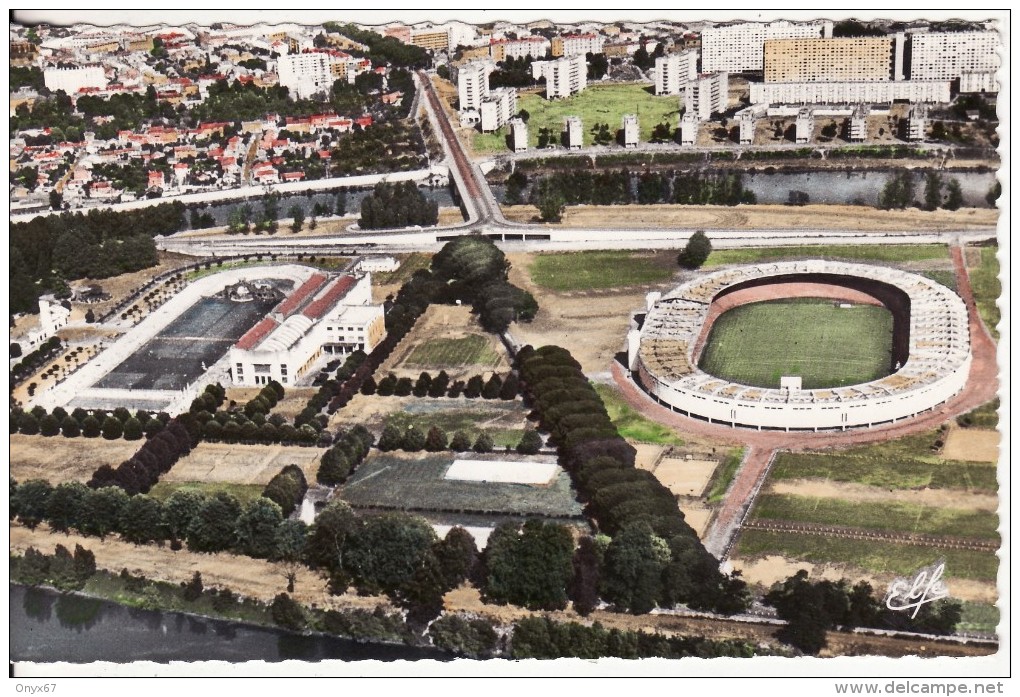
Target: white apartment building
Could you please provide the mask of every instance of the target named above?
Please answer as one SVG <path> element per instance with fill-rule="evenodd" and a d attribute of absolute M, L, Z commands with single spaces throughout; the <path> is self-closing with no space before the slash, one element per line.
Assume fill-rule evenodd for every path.
<path fill-rule="evenodd" d="M 487 60 L 485 61 L 473 61 L 461 67 L 457 73 L 459 108 L 462 111 L 473 109 L 477 110 L 481 108 L 482 101 L 489 94 L 488 77 L 495 69 L 494 61 Z"/>
<path fill-rule="evenodd" d="M 831 38 L 833 26 L 831 22 L 796 24 L 784 20 L 770 23 L 744 23 L 704 29 L 701 36 L 701 70 L 705 72 L 757 72 L 764 70 L 764 44 L 765 40 L 792 38 Z"/>
<path fill-rule="evenodd" d="M 868 133 L 867 128 L 867 121 L 870 111 L 870 107 L 866 104 L 860 104 L 855 106 L 852 112 L 849 127 L 849 140 L 855 142 L 864 142 L 867 138 Z"/>
<path fill-rule="evenodd" d="M 599 54 L 604 52 L 605 37 L 600 34 L 593 33 L 558 36 L 552 39 L 550 49 L 554 57 L 586 56 L 587 53 Z"/>
<path fill-rule="evenodd" d="M 636 147 L 640 141 L 639 122 L 636 114 L 627 114 L 622 117 L 622 121 L 623 143 L 624 147 Z"/>
<path fill-rule="evenodd" d="M 331 67 L 333 58 L 328 52 L 307 52 L 280 56 L 278 60 L 278 75 L 280 85 L 287 88 L 292 97 L 298 99 L 305 99 L 321 93 L 328 93 L 335 80 Z"/>
<path fill-rule="evenodd" d="M 798 104 L 869 103 L 874 104 L 897 101 L 937 103 L 949 103 L 951 99 L 950 89 L 951 83 L 947 81 L 910 81 L 868 82 L 798 82 L 750 83 L 750 99 L 752 103 L 765 102 L 773 104 Z"/>
<path fill-rule="evenodd" d="M 799 144 L 805 144 L 810 143 L 813 135 L 815 120 L 813 110 L 807 106 L 798 111 L 797 117 L 795 123 L 795 141 Z"/>
<path fill-rule="evenodd" d="M 728 74 L 724 72 L 704 75 L 695 80 L 685 83 L 683 90 L 682 104 L 687 113 L 692 113 L 702 120 L 708 120 L 713 114 L 725 111 L 727 107 L 728 97 Z"/>
<path fill-rule="evenodd" d="M 498 62 L 511 58 L 517 59 L 529 56 L 534 59 L 544 59 L 551 49 L 551 43 L 548 39 L 538 36 L 530 36 L 515 40 L 491 40 L 489 48 L 491 58 Z"/>
<path fill-rule="evenodd" d="M 48 68 L 44 70 L 44 85 L 52 92 L 62 90 L 69 95 L 76 93 L 82 88 L 105 88 L 108 84 L 102 66 L 86 66 L 74 68 Z"/>
<path fill-rule="evenodd" d="M 542 62 L 541 71 L 546 80 L 546 99 L 565 98 L 580 92 L 587 87 L 587 64 L 583 55 L 574 55 L 574 56 L 546 62 Z"/>
<path fill-rule="evenodd" d="M 765 116 L 769 106 L 768 104 L 752 104 L 752 105 L 735 113 L 735 118 L 738 123 L 739 131 L 739 143 L 743 145 L 753 145 L 757 121 L 764 116 Z"/>
<path fill-rule="evenodd" d="M 684 84 L 698 78 L 697 64 L 699 52 L 695 50 L 688 50 L 680 53 L 673 53 L 656 58 L 654 71 L 655 79 L 655 95 L 679 95 Z"/>
<path fill-rule="evenodd" d="M 483 132 L 491 132 L 497 130 L 507 124 L 517 114 L 517 89 L 504 87 L 490 90 L 488 95 L 483 99 L 480 108 L 480 127 Z"/>
<path fill-rule="evenodd" d="M 583 145 L 583 131 L 581 117 L 573 116 L 565 118 L 562 133 L 563 144 L 569 149 L 581 149 Z"/>
<path fill-rule="evenodd" d="M 915 141 L 923 141 L 926 135 L 927 115 L 927 107 L 922 104 L 916 104 L 911 107 L 908 115 L 907 136 L 908 140 Z"/>
<path fill-rule="evenodd" d="M 997 51 L 1000 45 L 999 33 L 992 31 L 977 31 L 975 32 L 941 32 L 912 34 L 910 40 L 911 47 L 910 80 L 925 80 L 950 81 L 960 78 L 965 71 L 997 71 L 1000 65 L 1000 60 Z"/>
<path fill-rule="evenodd" d="M 963 70 L 960 76 L 960 84 L 959 91 L 962 93 L 998 93 L 998 82 L 996 76 L 997 71 L 993 70 Z"/>
<path fill-rule="evenodd" d="M 700 126 L 700 120 L 697 115 L 691 112 L 687 112 L 682 117 L 679 124 L 680 136 L 680 142 L 682 146 L 692 146 L 696 145 Z"/>
<path fill-rule="evenodd" d="M 275 379 L 283 385 L 293 385 L 323 354 L 346 355 L 356 350 L 371 352 L 386 335 L 383 306 L 372 304 L 370 273 L 363 276 L 340 275 L 331 279 L 322 273 L 316 273 L 292 292 L 265 318 L 239 339 L 229 351 L 229 361 L 234 385 L 255 386 L 264 385 Z"/>
<path fill-rule="evenodd" d="M 528 150 L 528 130 L 527 125 L 521 118 L 512 118 L 509 123 L 511 134 L 512 151 L 516 152 L 522 152 Z"/>

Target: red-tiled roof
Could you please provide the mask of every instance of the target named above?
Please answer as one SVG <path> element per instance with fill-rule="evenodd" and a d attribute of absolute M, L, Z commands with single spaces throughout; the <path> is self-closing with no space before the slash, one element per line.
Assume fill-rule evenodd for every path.
<path fill-rule="evenodd" d="M 255 347 L 264 338 L 280 324 L 270 317 L 266 317 L 253 327 L 240 338 L 235 345 L 236 349 L 249 350 Z"/>
<path fill-rule="evenodd" d="M 280 304 L 276 310 L 284 316 L 288 316 L 292 313 L 307 299 L 317 290 L 325 284 L 327 278 L 324 274 L 315 273 L 306 282 L 299 287 Z"/>
<path fill-rule="evenodd" d="M 352 276 L 343 276 L 336 279 L 324 294 L 306 307 L 303 314 L 310 319 L 319 319 L 341 298 L 355 285 L 356 281 Z"/>

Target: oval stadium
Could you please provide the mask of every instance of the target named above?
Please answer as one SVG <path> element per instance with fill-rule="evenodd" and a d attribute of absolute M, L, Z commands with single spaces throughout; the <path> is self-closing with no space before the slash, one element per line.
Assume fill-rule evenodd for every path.
<path fill-rule="evenodd" d="M 897 422 L 932 409 L 959 393 L 966 384 L 972 358 L 966 305 L 955 292 L 926 277 L 887 267 L 818 260 L 736 266 L 697 277 L 665 294 L 649 293 L 646 314 L 628 336 L 628 364 L 637 382 L 660 403 L 681 414 L 719 424 L 762 430 L 843 430 Z M 771 345 L 763 347 L 767 355 L 790 358 L 797 368 L 841 366 L 844 353 L 849 364 L 856 344 L 884 338 L 884 348 L 875 352 L 884 369 L 865 373 L 874 377 L 849 385 L 847 373 L 806 377 L 796 372 L 769 375 L 763 358 L 743 360 L 763 372 L 761 379 L 737 379 L 732 372 L 718 369 L 726 364 L 726 357 L 711 361 L 717 376 L 704 370 L 706 354 L 736 355 L 716 350 L 716 321 L 732 310 L 744 310 L 766 303 L 808 303 L 810 298 L 826 312 L 824 322 L 806 314 L 803 324 L 763 326 Z M 886 316 L 886 324 L 863 325 L 878 337 L 849 322 L 858 308 L 870 307 Z M 835 356 L 814 356 L 825 351 L 810 330 L 835 336 Z M 756 339 L 742 337 L 742 327 L 727 335 L 727 348 L 739 352 L 743 340 L 753 349 Z M 848 325 L 839 326 L 845 316 Z"/>

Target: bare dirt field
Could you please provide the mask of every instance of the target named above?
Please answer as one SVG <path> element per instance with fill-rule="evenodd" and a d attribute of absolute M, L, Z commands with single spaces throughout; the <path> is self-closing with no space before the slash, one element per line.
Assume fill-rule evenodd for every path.
<path fill-rule="evenodd" d="M 442 305 L 432 304 L 418 320 L 411 332 L 403 339 L 377 372 L 377 376 L 384 376 L 390 371 L 398 376 L 417 378 L 423 369 L 434 370 L 445 369 L 452 379 L 463 379 L 485 372 L 508 372 L 510 368 L 505 349 L 496 337 L 484 331 L 467 306 Z M 462 366 L 423 366 L 419 364 L 410 365 L 408 360 L 419 346 L 427 345 L 433 339 L 462 339 L 469 336 L 483 337 L 494 360 L 486 365 L 470 364 Z"/>
<path fill-rule="evenodd" d="M 278 413 L 292 421 L 307 405 L 308 400 L 319 390 L 314 387 L 296 387 L 286 386 L 284 399 L 279 402 L 272 410 L 274 414 Z M 226 389 L 226 402 L 234 401 L 242 406 L 260 393 L 262 388 L 254 387 L 243 388 L 231 387 Z"/>
<path fill-rule="evenodd" d="M 947 459 L 977 462 L 997 462 L 999 455 L 1000 434 L 995 430 L 972 429 L 966 429 L 951 427 L 942 452 L 942 456 Z"/>
<path fill-rule="evenodd" d="M 168 482 L 214 482 L 264 485 L 286 465 L 295 464 L 301 467 L 308 481 L 314 481 L 322 451 L 311 447 L 271 445 L 244 445 L 221 443 L 202 443 L 187 456 L 178 461 L 162 480 Z"/>
<path fill-rule="evenodd" d="M 727 228 L 758 229 L 835 229 L 888 231 L 969 229 L 996 226 L 998 210 L 966 208 L 955 211 L 938 210 L 931 212 L 914 209 L 903 211 L 886 211 L 863 206 L 835 205 L 809 205 L 798 207 L 775 205 L 742 205 L 734 207 L 721 206 L 647 205 L 571 206 L 566 208 L 560 227 L 602 228 L 628 227 L 639 228 L 660 228 L 665 227 L 710 229 Z M 533 205 L 501 207 L 508 220 L 525 223 L 537 220 L 539 211 Z"/>
<path fill-rule="evenodd" d="M 699 538 L 703 538 L 713 514 L 713 510 L 704 506 L 698 502 L 688 498 L 684 498 L 680 500 L 679 506 L 684 516 L 686 521 L 695 531 Z"/>
<path fill-rule="evenodd" d="M 87 482 L 97 468 L 105 464 L 115 467 L 138 451 L 144 441 L 107 440 L 102 438 L 66 438 L 60 435 L 51 437 L 11 434 L 9 438 L 10 452 L 10 475 L 20 482 L 36 478 L 45 479 L 54 485 L 67 481 Z"/>
<path fill-rule="evenodd" d="M 922 489 L 918 490 L 900 489 L 890 490 L 854 483 L 849 483 L 811 479 L 771 481 L 766 493 L 821 498 L 841 499 L 856 504 L 881 503 L 905 503 L 933 507 L 944 507 L 958 509 L 973 509 L 995 512 L 999 505 L 998 496 L 972 493 L 948 489 Z"/>
<path fill-rule="evenodd" d="M 369 428 L 380 427 L 388 415 L 405 409 L 407 405 L 417 398 L 411 397 L 388 397 L 368 396 L 357 394 L 344 408 L 336 412 L 331 418 L 329 424 L 329 429 L 336 429 L 341 427 L 348 428 L 358 424 L 362 424 Z"/>
<path fill-rule="evenodd" d="M 753 560 L 734 559 L 729 562 L 734 570 L 740 570 L 745 581 L 751 584 L 758 584 L 767 588 L 775 583 L 784 581 L 801 569 L 806 569 L 813 580 L 829 580 L 836 581 L 846 578 L 868 581 L 875 589 L 884 589 L 895 577 L 891 575 L 875 574 L 852 567 L 832 564 L 816 564 L 800 561 L 790 561 L 783 557 L 776 555 Z M 952 594 L 955 599 L 995 603 L 998 597 L 998 592 L 994 584 L 972 580 L 953 578 L 952 583 Z"/>
<path fill-rule="evenodd" d="M 702 496 L 710 481 L 715 470 L 719 463 L 715 461 L 705 460 L 685 460 L 674 458 L 663 458 L 653 472 L 658 480 L 676 496 L 691 496 L 698 497 Z"/>
<path fill-rule="evenodd" d="M 584 371 L 589 373 L 607 371 L 615 354 L 625 349 L 625 339 L 630 323 L 630 313 L 645 306 L 645 294 L 653 285 L 619 292 L 556 293 L 536 287 L 527 271 L 535 255 L 529 254 L 507 254 L 511 262 L 510 281 L 532 293 L 541 308 L 531 323 L 518 323 L 511 326 L 510 332 L 518 342 L 538 347 L 547 344 L 559 345 L 569 350 L 574 358 L 580 362 Z M 654 286 L 669 287 L 668 283 Z"/>
<path fill-rule="evenodd" d="M 635 465 L 637 468 L 654 471 L 657 464 L 661 458 L 664 448 L 660 446 L 648 444 L 632 444 L 636 451 Z"/>

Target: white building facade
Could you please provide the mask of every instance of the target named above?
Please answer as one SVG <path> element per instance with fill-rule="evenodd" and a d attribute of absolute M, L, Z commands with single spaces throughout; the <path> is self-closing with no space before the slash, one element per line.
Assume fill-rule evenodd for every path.
<path fill-rule="evenodd" d="M 569 149 L 580 149 L 583 145 L 583 133 L 582 120 L 577 115 L 565 118 L 562 133 L 564 145 Z"/>
<path fill-rule="evenodd" d="M 483 99 L 489 94 L 488 77 L 495 69 L 495 64 L 491 61 L 474 61 L 463 66 L 457 72 L 459 107 L 461 111 L 472 109 L 480 110 Z"/>
<path fill-rule="evenodd" d="M 773 104 L 789 104 L 878 103 L 898 101 L 936 103 L 949 103 L 951 99 L 951 84 L 947 81 L 924 81 L 910 80 L 905 81 L 871 82 L 798 82 L 750 83 L 750 99 L 752 103 L 765 102 Z"/>
<path fill-rule="evenodd" d="M 83 88 L 105 88 L 108 83 L 103 68 L 99 66 L 87 66 L 75 68 L 48 68 L 43 71 L 45 87 L 52 92 L 61 90 L 70 96 Z"/>
<path fill-rule="evenodd" d="M 317 94 L 328 94 L 335 80 L 331 68 L 331 55 L 325 52 L 309 52 L 284 55 L 278 59 L 278 75 L 280 85 L 287 88 L 293 97 L 299 99 L 305 99 Z"/>
<path fill-rule="evenodd" d="M 622 117 L 622 125 L 623 143 L 624 147 L 636 147 L 640 140 L 639 122 L 636 114 L 627 114 Z"/>
<path fill-rule="evenodd" d="M 699 53 L 695 50 L 688 50 L 680 53 L 673 53 L 656 58 L 654 70 L 656 95 L 674 95 L 679 94 L 684 84 L 698 78 L 697 62 Z"/>
<path fill-rule="evenodd" d="M 912 34 L 910 40 L 911 47 L 910 80 L 919 80 L 951 81 L 962 77 L 965 71 L 997 71 L 1000 63 L 997 51 L 1000 45 L 999 33 L 992 31 L 979 31 L 977 32 L 937 32 Z"/>
<path fill-rule="evenodd" d="M 583 55 L 577 55 L 543 63 L 540 69 L 546 80 L 546 99 L 565 98 L 580 92 L 587 87 L 587 65 Z"/>
<path fill-rule="evenodd" d="M 773 39 L 796 38 L 831 38 L 833 26 L 831 22 L 799 24 L 783 21 L 768 23 L 742 23 L 726 26 L 703 29 L 701 37 L 701 70 L 705 72 L 758 72 L 764 70 L 764 41 Z"/>
<path fill-rule="evenodd" d="M 685 84 L 683 90 L 682 104 L 687 113 L 695 114 L 699 119 L 704 120 L 710 119 L 713 114 L 722 112 L 726 110 L 728 99 L 728 73 L 723 72 L 702 76 Z"/>
<path fill-rule="evenodd" d="M 491 132 L 497 130 L 507 124 L 517 114 L 517 89 L 505 87 L 490 90 L 488 95 L 483 100 L 480 107 L 480 127 L 483 132 Z"/>

